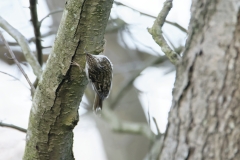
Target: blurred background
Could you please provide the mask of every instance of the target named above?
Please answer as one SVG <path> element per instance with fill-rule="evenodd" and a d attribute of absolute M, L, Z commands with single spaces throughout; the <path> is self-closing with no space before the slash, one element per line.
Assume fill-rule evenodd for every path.
<path fill-rule="evenodd" d="M 107 44 L 103 54 L 109 57 L 113 63 L 114 69 L 114 74 L 112 90 L 110 95 L 103 105 L 106 105 L 107 116 L 99 117 L 92 113 L 92 103 L 94 99 L 94 92 L 89 84 L 79 109 L 80 120 L 74 131 L 74 151 L 76 160 L 131 160 L 154 159 L 154 148 L 161 134 L 165 132 L 168 114 L 171 104 L 172 92 L 175 76 L 175 68 L 166 58 L 162 52 L 160 47 L 156 44 L 146 29 L 152 27 L 155 19 L 163 6 L 164 0 L 120 0 L 114 2 L 107 28 L 106 29 L 105 37 Z M 0 122 L 12 124 L 19 126 L 23 128 L 27 128 L 30 109 L 32 100 L 29 87 L 24 77 L 13 61 L 4 55 L 7 51 L 3 43 L 0 40 L 0 72 L 5 72 L 0 74 Z M 172 8 L 163 27 L 163 34 L 171 47 L 180 54 L 187 38 L 187 30 L 190 17 L 191 0 L 183 0 L 179 1 L 175 0 Z M 38 15 L 38 19 L 42 22 L 40 30 L 43 49 L 43 59 L 45 63 L 51 50 L 61 18 L 62 12 L 64 8 L 65 0 L 39 0 L 37 5 Z M 36 53 L 36 48 L 34 32 L 29 7 L 29 0 L 13 0 L 3 1 L 0 1 L 0 15 L 25 36 L 29 42 L 32 51 Z M 23 156 L 25 143 L 25 133 L 10 128 L 0 127 L 0 160 L 19 160 Z M 21 49 L 13 38 L 0 28 L 22 66 L 30 78 L 33 83 L 36 77 L 34 75 L 31 68 L 23 56 Z M 147 133 L 153 133 L 148 136 L 144 135 L 142 132 L 134 133 L 122 129 L 114 123 L 143 127 Z M 3 73 L 7 73 L 15 77 L 14 78 Z"/>

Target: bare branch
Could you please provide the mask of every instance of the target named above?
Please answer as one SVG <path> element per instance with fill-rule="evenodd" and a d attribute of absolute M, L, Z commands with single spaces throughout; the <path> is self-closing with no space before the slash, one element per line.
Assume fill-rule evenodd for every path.
<path fill-rule="evenodd" d="M 11 77 L 15 79 L 16 80 L 20 81 L 18 78 L 12 75 L 2 71 L 0 71 L 0 73 L 2 73 Z"/>
<path fill-rule="evenodd" d="M 147 124 L 141 123 L 143 124 L 139 123 L 129 122 L 125 122 L 119 119 L 110 108 L 106 105 L 105 105 L 103 110 L 102 111 L 102 115 L 105 120 L 110 124 L 113 131 L 118 132 L 134 134 L 137 134 L 142 135 L 146 137 L 151 141 L 152 141 L 155 139 L 155 135 L 151 130 Z"/>
<path fill-rule="evenodd" d="M 26 59 L 31 66 L 35 75 L 36 75 L 39 80 L 41 77 L 42 71 L 41 67 L 38 62 L 35 56 L 31 51 L 27 41 L 25 37 L 18 31 L 14 28 L 6 21 L 0 16 L 0 27 L 2 28 L 16 40 L 19 44 L 20 45 Z"/>
<path fill-rule="evenodd" d="M 130 78 L 129 79 L 126 83 L 123 84 L 119 91 L 116 95 L 117 96 L 114 96 L 112 101 L 110 102 L 109 106 L 114 109 L 117 105 L 117 104 L 125 94 L 125 93 L 130 87 L 131 84 L 132 86 L 133 81 L 137 78 L 142 71 L 149 66 L 155 65 L 155 64 L 164 62 L 166 59 L 166 57 L 164 56 L 160 56 L 162 57 L 152 59 L 145 63 L 145 64 L 138 72 L 134 73 L 132 77 Z"/>
<path fill-rule="evenodd" d="M 156 19 L 154 18 L 158 18 L 154 16 L 146 13 L 140 12 L 140 11 L 135 9 L 120 2 L 115 2 L 117 1 L 113 2 L 118 5 L 121 5 L 129 8 L 140 13 L 140 14 Z M 165 20 L 165 22 L 176 27 L 182 31 L 186 33 L 187 33 L 187 30 L 183 27 L 177 23 L 176 22 L 172 22 L 167 20 Z"/>
<path fill-rule="evenodd" d="M 160 134 L 160 129 L 159 128 L 155 117 L 152 117 L 154 123 L 157 130 L 157 134 L 160 135 L 161 133 Z"/>
<path fill-rule="evenodd" d="M 18 46 L 20 45 L 16 42 L 9 42 L 8 40 L 8 44 L 11 46 Z M 0 45 L 4 46 L 4 44 L 0 42 Z"/>
<path fill-rule="evenodd" d="M 0 125 L 1 127 L 5 127 L 12 128 L 25 133 L 27 132 L 27 130 L 18 126 L 16 126 L 14 125 L 1 122 L 0 121 Z"/>
<path fill-rule="evenodd" d="M 0 73 L 4 74 L 13 78 L 18 81 L 28 89 L 29 89 L 28 86 L 27 87 L 24 83 L 23 84 L 21 80 L 14 76 L 8 73 L 1 71 L 0 72 Z"/>
<path fill-rule="evenodd" d="M 60 9 L 53 11 L 48 14 L 43 18 L 39 21 L 39 28 L 40 28 L 43 21 L 51 15 L 58 13 L 63 12 L 63 9 Z"/>
<path fill-rule="evenodd" d="M 108 20 L 108 22 L 107 26 L 105 30 L 105 33 L 110 33 L 118 31 L 119 29 L 124 27 L 126 24 L 122 19 L 118 18 L 114 19 L 112 19 Z"/>
<path fill-rule="evenodd" d="M 176 22 L 172 22 L 167 20 L 165 20 L 165 24 L 166 23 L 170 24 L 176 27 L 182 31 L 186 33 L 188 33 L 187 29 L 186 29 L 177 23 Z"/>
<path fill-rule="evenodd" d="M 30 7 L 31 16 L 31 20 L 33 25 L 36 41 L 36 48 L 38 59 L 39 64 L 42 65 L 43 62 L 42 57 L 42 48 L 41 39 L 40 24 L 38 20 L 37 9 L 37 0 L 29 0 L 30 5 L 29 9 Z"/>
<path fill-rule="evenodd" d="M 172 7 L 172 0 L 166 0 L 164 3 L 163 9 L 162 9 L 154 23 L 152 27 L 153 28 L 148 28 L 148 31 L 152 36 L 156 43 L 160 46 L 162 50 L 166 55 L 171 62 L 176 65 L 179 61 L 180 60 L 180 56 L 174 51 L 170 48 L 163 36 L 162 33 L 162 27 L 169 12 Z"/>
<path fill-rule="evenodd" d="M 170 39 L 167 35 L 163 33 L 163 35 L 168 42 L 171 46 L 176 53 L 176 48 Z"/>
<path fill-rule="evenodd" d="M 53 35 L 54 34 L 56 34 L 56 32 L 52 31 L 48 31 L 50 32 L 47 32 L 41 35 L 41 39 L 42 38 Z M 27 40 L 29 44 L 30 43 L 32 42 L 35 43 L 36 42 L 35 37 L 33 37 Z M 9 42 L 7 43 L 11 46 L 18 46 L 20 45 L 16 42 Z M 0 45 L 4 45 L 4 44 L 0 42 Z"/>
<path fill-rule="evenodd" d="M 44 38 L 50 36 L 54 34 L 56 34 L 56 32 L 51 30 L 52 31 L 49 31 L 45 33 L 41 34 L 41 38 Z M 34 37 L 31 38 L 27 41 L 30 43 L 32 42 L 36 43 L 36 38 Z"/>
<path fill-rule="evenodd" d="M 16 58 L 13 52 L 10 48 L 7 42 L 1 32 L 0 31 L 0 36 L 2 40 L 6 46 L 9 51 L 10 54 L 12 58 L 17 65 L 20 70 L 26 79 L 29 84 L 31 88 L 31 92 L 34 93 L 35 91 L 35 89 L 28 77 L 26 73 L 24 71 L 20 64 Z"/>
<path fill-rule="evenodd" d="M 150 150 L 144 159 L 145 160 L 157 160 L 159 159 L 159 155 L 161 151 L 161 149 L 163 146 L 164 135 L 163 137 L 162 135 L 153 142 L 153 145 L 152 145 Z"/>
<path fill-rule="evenodd" d="M 110 109 L 108 104 L 106 104 L 105 103 L 103 111 L 99 113 L 103 119 L 104 120 L 110 125 L 113 130 L 113 131 L 121 133 L 126 133 L 142 135 L 146 137 L 151 140 L 151 141 L 155 139 L 156 136 L 153 133 L 147 124 L 141 123 L 136 123 L 123 121 L 122 119 L 118 118 L 116 114 Z M 88 89 L 84 91 L 87 98 L 91 96 L 90 94 L 91 94 L 89 89 Z M 91 112 L 92 110 L 90 109 L 92 105 L 93 104 L 86 104 L 87 108 L 88 108 L 87 110 Z"/>

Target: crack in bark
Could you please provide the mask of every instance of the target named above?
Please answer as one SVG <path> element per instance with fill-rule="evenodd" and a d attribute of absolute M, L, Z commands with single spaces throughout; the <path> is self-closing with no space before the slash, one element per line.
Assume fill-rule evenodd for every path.
<path fill-rule="evenodd" d="M 83 9 L 85 5 L 85 2 L 88 0 L 83 0 L 82 7 L 81 5 L 80 19 L 79 19 L 77 27 L 75 31 L 73 39 L 75 37 L 78 30 L 79 25 L 80 27 L 80 22 L 82 18 Z M 79 42 L 77 43 L 80 43 L 80 39 Z M 80 38 L 80 37 L 79 36 L 79 38 Z M 76 53 L 76 52 L 75 51 L 75 53 Z"/>
<path fill-rule="evenodd" d="M 187 88 L 191 86 L 192 73 L 194 68 L 194 65 L 193 65 L 189 68 L 188 75 L 188 83 L 185 88 L 180 98 L 180 99 L 185 95 L 187 95 Z M 179 103 L 181 103 L 181 100 L 178 101 L 177 114 L 177 119 L 179 120 L 177 135 L 175 136 L 179 137 L 180 133 L 181 121 L 182 121 L 179 114 L 180 113 L 179 111 L 180 107 Z M 178 149 L 179 143 L 179 139 L 177 139 L 177 143 L 176 150 L 174 152 L 175 158 L 178 158 L 175 156 L 177 156 L 176 154 Z M 194 64 L 194 63 L 196 59 L 195 58 L 192 64 Z M 191 106 L 191 102 L 189 102 L 190 104 Z"/>
<path fill-rule="evenodd" d="M 87 81 L 85 76 L 81 73 L 77 72 L 76 68 L 71 66 L 70 61 L 74 59 L 77 59 L 84 63 L 83 57 L 77 56 L 81 49 L 83 49 L 83 45 L 82 41 L 89 42 L 92 46 L 96 45 L 92 42 L 100 42 L 103 38 L 103 32 L 106 26 L 110 10 L 112 4 L 112 0 L 106 1 L 98 1 L 94 3 L 90 0 L 86 4 L 85 1 L 78 1 L 72 0 L 67 3 L 55 42 L 52 53 L 50 57 L 38 88 L 31 112 L 29 123 L 29 129 L 25 154 L 23 159 L 47 159 L 51 158 L 55 159 L 67 157 L 73 159 L 72 146 L 72 130 L 76 124 L 78 104 L 83 93 Z M 97 33 L 94 29 L 98 27 L 99 31 Z M 55 76 L 50 81 L 48 80 L 51 76 Z M 95 39 L 87 38 L 93 35 Z M 94 15 L 91 14 L 98 14 L 98 16 Z"/>
<path fill-rule="evenodd" d="M 185 159 L 185 160 L 189 160 L 188 159 L 194 151 L 195 149 L 193 147 L 189 146 L 189 139 L 188 137 L 190 130 L 191 132 L 193 120 L 192 104 L 193 92 L 193 86 L 190 91 L 191 92 L 190 95 L 192 97 L 188 98 L 190 99 L 189 105 L 190 103 L 189 108 L 189 116 L 190 118 L 187 131 L 186 136 L 187 134 L 186 139 L 186 144 L 188 147 L 188 154 Z"/>
<path fill-rule="evenodd" d="M 173 111 L 176 112 L 177 112 L 177 117 L 178 121 L 179 121 L 177 125 L 178 127 L 176 135 L 178 137 L 176 141 L 177 141 L 177 145 L 174 150 L 174 155 L 176 159 L 176 154 L 178 149 L 179 143 L 180 128 L 182 124 L 179 114 L 180 103 L 181 103 L 183 97 L 185 97 L 186 93 L 185 93 L 189 88 L 189 87 L 191 84 L 191 79 L 192 75 L 191 74 L 197 58 L 199 54 L 199 56 L 201 56 L 200 53 L 202 50 L 200 50 L 199 53 L 195 53 L 192 57 L 188 59 L 188 65 L 184 68 L 188 68 L 186 70 L 182 72 L 179 70 L 178 74 L 179 73 L 184 73 L 183 75 L 179 75 L 183 77 L 182 82 L 182 84 L 180 85 L 179 89 L 175 95 L 175 102 L 179 102 L 173 105 L 173 107 L 177 107 L 177 111 Z M 202 19 L 207 20 L 205 21 L 201 21 L 200 24 L 198 20 L 195 20 L 193 27 L 190 33 L 188 41 L 190 43 L 187 43 L 184 53 L 188 52 L 189 47 L 193 41 L 193 39 L 194 35 L 200 33 L 201 31 L 204 27 L 200 27 L 203 26 L 205 26 L 205 22 L 206 23 L 209 21 L 213 14 L 209 14 L 208 10 L 212 11 L 208 8 L 209 6 L 212 7 L 208 4 L 215 2 L 207 1 L 204 5 L 205 7 L 201 11 Z M 204 36 L 203 34 L 200 42 L 202 43 L 204 38 Z M 213 8 L 214 11 L 216 8 L 216 4 Z M 190 125 L 192 122 L 192 120 L 190 120 Z M 184 65 L 184 62 L 182 62 L 182 65 Z M 190 20 L 193 21 L 194 21 L 194 19 Z M 168 126 L 169 129 L 169 125 L 171 125 L 170 123 Z M 196 29 L 197 26 L 197 31 Z M 165 137 L 164 140 L 165 142 Z M 203 149 L 204 151 L 204 146 Z"/>
<path fill-rule="evenodd" d="M 201 33 L 201 32 L 204 27 L 202 26 L 204 26 L 206 22 L 204 21 L 200 21 L 203 23 L 199 23 L 199 20 L 195 19 L 195 17 L 193 17 L 192 16 L 190 24 L 192 21 L 193 25 L 192 23 L 192 28 L 189 29 L 189 34 L 188 39 L 186 43 L 186 47 L 185 48 L 184 53 L 188 52 L 189 48 L 191 45 L 193 41 L 193 39 L 192 39 L 196 33 Z M 184 85 L 183 83 L 183 87 L 180 88 L 180 92 L 178 97 L 177 95 L 177 101 L 180 101 L 182 95 L 184 91 L 185 90 L 186 90 L 188 83 L 189 79 L 185 79 L 187 80 L 183 80 L 183 82 L 186 81 Z M 207 7 L 204 7 L 203 11 L 202 9 L 200 15 L 204 17 L 201 19 L 205 19 L 206 14 L 207 16 L 208 11 Z M 189 68 L 193 66 L 194 63 L 196 58 L 196 53 L 194 58 L 193 56 L 193 59 L 190 65 L 189 67 L 188 65 L 187 73 L 188 75 L 189 69 Z M 207 1 L 205 5 L 205 6 L 209 6 L 209 5 L 211 2 L 212 1 Z M 202 41 L 204 39 L 204 35 L 202 33 L 202 39 L 201 37 Z M 199 53 L 197 53 L 198 55 L 201 51 L 200 49 Z M 184 76 L 187 78 L 190 76 Z M 215 7 L 214 7 L 215 9 L 217 8 Z M 209 18 L 210 20 L 210 15 Z M 212 3 L 214 3 L 213 1 Z"/>
<path fill-rule="evenodd" d="M 55 105 L 57 100 L 58 100 L 58 94 L 61 88 L 64 84 L 68 78 L 65 77 L 69 77 L 70 71 L 71 73 L 71 68 L 72 68 L 71 64 L 69 66 L 69 68 L 64 76 L 64 78 L 62 80 L 59 84 L 55 92 L 55 97 L 54 102 L 50 109 L 51 111 Z M 60 109 L 59 113 L 55 118 L 55 119 L 50 125 L 50 129 L 48 133 L 48 137 L 47 142 L 49 148 L 50 146 L 51 136 L 53 127 L 56 124 L 57 120 L 61 115 L 62 108 L 61 105 L 62 102 L 60 102 Z M 82 16 L 84 5 L 86 1 L 87 0 L 84 0 L 82 5 L 81 7 L 80 18 L 79 18 L 77 27 L 73 38 L 75 38 L 76 34 L 76 33 L 78 30 Z M 78 36 L 79 40 L 73 55 L 71 59 L 71 61 L 73 61 L 74 58 L 80 45 L 81 40 L 80 37 L 82 36 Z M 67 1 L 66 4 L 67 6 Z M 68 62 L 70 63 L 72 62 L 70 62 Z"/>

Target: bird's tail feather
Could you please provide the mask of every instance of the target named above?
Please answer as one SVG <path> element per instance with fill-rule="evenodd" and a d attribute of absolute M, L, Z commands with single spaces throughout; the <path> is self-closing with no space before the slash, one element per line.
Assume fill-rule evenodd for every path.
<path fill-rule="evenodd" d="M 96 92 L 95 96 L 94 105 L 93 106 L 93 110 L 97 113 L 101 111 L 102 109 L 102 100 L 98 95 Z"/>

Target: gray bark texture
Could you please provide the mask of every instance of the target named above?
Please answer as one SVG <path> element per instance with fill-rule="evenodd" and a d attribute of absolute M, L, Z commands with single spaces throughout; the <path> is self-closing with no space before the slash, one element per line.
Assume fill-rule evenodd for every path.
<path fill-rule="evenodd" d="M 95 116 L 91 116 L 95 118 L 96 125 L 99 130 L 102 139 L 105 152 L 108 160 L 140 160 L 145 157 L 149 150 L 150 143 L 148 139 L 143 136 L 140 136 L 132 134 L 114 132 L 111 127 L 111 123 L 107 122 L 103 120 L 103 116 L 100 118 Z M 117 32 L 109 33 L 108 31 L 112 29 L 106 28 L 106 32 L 105 37 L 107 44 L 105 48 L 104 55 L 110 58 L 114 65 L 114 69 L 116 69 L 116 66 L 121 66 L 126 63 L 130 63 L 137 60 L 145 60 L 149 58 L 149 54 L 140 53 L 140 51 L 136 51 L 127 49 L 126 47 L 122 47 L 119 43 L 119 33 Z M 117 99 L 121 99 L 114 111 L 115 115 L 124 121 L 137 122 L 141 122 L 146 124 L 146 119 L 138 99 L 136 91 L 132 86 L 129 87 L 129 91 L 124 92 L 124 97 Z M 116 95 L 122 85 L 130 78 L 135 74 L 132 70 L 131 72 L 126 71 L 121 74 L 115 74 L 113 77 L 113 85 L 111 90 L 110 97 L 103 102 L 104 107 L 103 110 L 104 111 L 106 106 L 113 95 Z M 53 11 L 63 7 L 59 1 L 65 1 L 63 0 L 46 0 L 50 11 Z M 52 28 L 58 28 L 59 24 L 59 20 L 61 16 L 61 13 L 51 15 L 53 22 Z M 89 94 L 86 94 L 90 101 L 94 99 L 94 94 L 92 94 L 92 98 Z M 92 90 L 91 88 L 91 93 L 93 93 Z"/>
<path fill-rule="evenodd" d="M 173 96 L 173 103 L 169 117 L 169 122 L 163 145 L 160 155 L 160 160 L 240 160 L 240 89 L 239 83 L 240 79 L 240 14 L 239 9 L 240 5 L 239 1 L 233 0 L 221 0 L 201 1 L 193 0 L 191 10 L 192 17 L 190 22 L 188 39 L 182 61 L 177 67 L 177 74 Z"/>
<path fill-rule="evenodd" d="M 26 148 L 23 160 L 70 160 L 74 159 L 72 148 L 73 144 L 73 133 L 72 131 L 79 119 L 78 112 L 78 108 L 85 88 L 88 83 L 85 73 L 76 66 L 71 65 L 71 61 L 78 63 L 83 69 L 85 66 L 85 56 L 81 54 L 85 51 L 99 50 L 104 44 L 104 33 L 109 16 L 113 1 L 111 0 L 68 0 L 65 4 L 65 8 L 59 28 L 54 44 L 53 49 L 47 63 L 46 67 L 40 80 L 34 96 L 33 103 L 31 110 L 26 140 Z"/>

